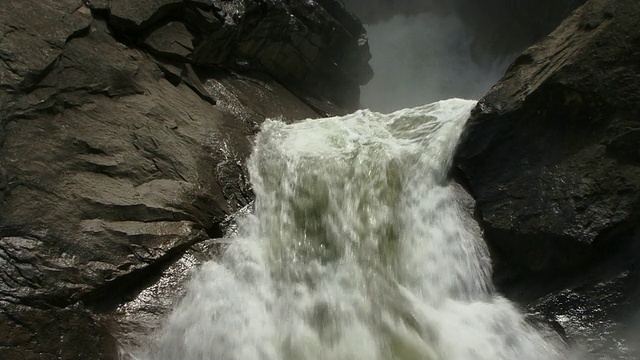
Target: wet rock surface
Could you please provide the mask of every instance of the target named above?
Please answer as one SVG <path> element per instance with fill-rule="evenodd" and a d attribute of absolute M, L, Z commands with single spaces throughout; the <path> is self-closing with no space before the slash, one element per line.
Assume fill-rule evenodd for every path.
<path fill-rule="evenodd" d="M 357 107 L 357 86 L 368 79 L 368 51 L 361 25 L 336 2 L 240 1 L 229 2 L 148 0 L 144 1 L 9 1 L 0 8 L 0 324 L 3 336 L 0 346 L 0 359 L 109 359 L 117 356 L 111 313 L 152 284 L 186 252 L 198 252 L 201 241 L 222 236 L 228 216 L 249 203 L 253 197 L 243 163 L 250 153 L 251 139 L 264 119 L 275 117 L 288 121 L 343 112 Z M 296 77 L 286 72 L 295 67 L 275 68 L 284 56 L 300 71 Z M 326 80 L 317 93 L 309 85 L 317 78 Z M 161 298 L 165 293 L 160 288 L 149 296 Z"/>
<path fill-rule="evenodd" d="M 640 42 L 640 5 L 635 1 L 591 0 L 564 22 L 548 38 L 526 50 L 511 66 L 504 77 L 479 103 L 472 115 L 456 154 L 457 177 L 469 190 L 476 200 L 476 214 L 495 258 L 495 280 L 507 295 L 529 306 L 532 311 L 543 313 L 564 325 L 568 334 L 580 337 L 580 331 L 603 335 L 607 330 L 607 320 L 619 332 L 634 326 L 632 319 L 639 305 L 638 259 L 640 200 L 640 164 L 638 154 L 640 120 L 640 49 L 629 45 Z M 623 350 L 631 359 L 638 354 Z"/>
<path fill-rule="evenodd" d="M 324 111 L 331 104 L 338 105 L 330 111 L 339 109 L 356 110 L 359 102 L 359 86 L 367 82 L 373 74 L 367 63 L 370 57 L 365 31 L 359 20 L 345 9 L 341 2 L 334 0 L 304 1 L 295 0 L 245 1 L 200 1 L 152 0 L 133 3 L 124 0 L 118 1 L 89 3 L 90 7 L 104 14 L 114 28 L 129 37 L 148 33 L 145 43 L 152 52 L 179 59 L 188 55 L 192 63 L 199 66 L 222 66 L 239 71 L 265 71 L 310 105 Z"/>

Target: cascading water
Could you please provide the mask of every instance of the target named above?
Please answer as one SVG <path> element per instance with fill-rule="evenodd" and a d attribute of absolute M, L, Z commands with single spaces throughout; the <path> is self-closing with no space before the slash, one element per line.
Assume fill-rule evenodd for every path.
<path fill-rule="evenodd" d="M 138 359 L 295 360 L 385 360 L 564 359 L 561 349 L 532 328 L 508 301 L 494 293 L 490 281 L 490 263 L 484 242 L 468 228 L 469 217 L 461 208 L 446 175 L 457 139 L 475 101 L 453 99 L 385 115 L 365 110 L 342 117 L 304 121 L 290 125 L 267 120 L 258 136 L 249 167 L 256 197 L 255 213 L 242 220 L 239 236 L 232 241 L 221 260 L 206 263 L 194 274 L 186 294 L 170 316 L 151 349 L 133 356 Z"/>

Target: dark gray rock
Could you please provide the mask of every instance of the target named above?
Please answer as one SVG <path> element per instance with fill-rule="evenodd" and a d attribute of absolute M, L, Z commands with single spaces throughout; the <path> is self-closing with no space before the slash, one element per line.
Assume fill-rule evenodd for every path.
<path fill-rule="evenodd" d="M 182 0 L 142 0 L 138 1 L 116 0 L 109 0 L 108 7 L 110 23 L 120 31 L 139 31 L 152 25 L 169 16 L 174 11 L 180 7 Z"/>
<path fill-rule="evenodd" d="M 369 81 L 373 74 L 368 62 L 370 57 L 365 30 L 356 18 L 348 12 L 340 2 L 335 0 L 315 1 L 284 1 L 285 7 L 278 1 L 250 1 L 219 2 L 225 19 L 224 26 L 218 31 L 205 35 L 194 51 L 193 62 L 200 65 L 225 65 L 234 69 L 266 71 L 302 98 L 316 98 L 306 102 L 312 104 L 329 101 L 349 110 L 357 109 L 359 102 L 359 86 Z"/>
<path fill-rule="evenodd" d="M 182 22 L 170 22 L 153 31 L 144 41 L 144 44 L 148 46 L 150 51 L 155 55 L 174 59 L 178 61 L 188 61 L 193 50 L 193 44 L 194 38 L 192 34 Z"/>
<path fill-rule="evenodd" d="M 590 349 L 610 346 L 592 339 L 615 339 L 610 329 L 631 326 L 629 313 L 639 305 L 638 254 L 640 247 L 640 165 L 637 146 L 640 142 L 640 48 L 629 45 L 640 42 L 640 2 L 629 0 L 591 0 L 579 9 L 542 42 L 527 49 L 511 66 L 501 81 L 480 101 L 468 123 L 455 157 L 456 176 L 477 200 L 475 212 L 494 257 L 494 277 L 502 291 L 515 300 L 563 325 L 570 337 L 580 337 L 581 330 L 589 338 Z"/>
<path fill-rule="evenodd" d="M 165 0 L 149 0 L 134 2 L 123 0 L 113 1 L 108 4 L 92 1 L 89 6 L 107 17 L 110 25 L 128 39 L 135 42 L 141 34 L 146 34 L 145 44 L 154 54 L 175 60 L 188 59 L 194 66 L 224 67 L 238 71 L 259 71 L 268 73 L 319 112 L 328 113 L 325 104 L 330 103 L 329 108 L 340 108 L 352 111 L 359 107 L 359 87 L 369 81 L 373 74 L 368 62 L 370 55 L 365 30 L 355 16 L 348 12 L 339 0 L 304 1 L 296 0 L 197 1 Z M 187 27 L 180 26 L 176 19 L 181 19 Z"/>
<path fill-rule="evenodd" d="M 3 60 L 0 64 L 0 88 L 6 91 L 16 91 L 33 87 L 59 57 L 67 40 L 80 34 L 88 28 L 92 18 L 89 10 L 81 0 L 65 0 L 41 3 L 12 0 L 4 3 L 0 10 L 0 18 L 4 19 L 0 25 L 0 55 Z M 33 14 L 45 14 L 37 22 L 33 22 Z"/>
<path fill-rule="evenodd" d="M 507 296 L 523 305 L 531 320 L 540 324 L 552 324 L 553 328 L 563 336 L 568 343 L 584 349 L 599 359 L 637 359 L 640 355 L 640 342 L 636 335 L 640 324 L 640 265 L 636 258 L 640 248 L 640 244 L 636 243 L 604 258 L 593 262 L 576 273 L 534 277 L 503 288 Z"/>
<path fill-rule="evenodd" d="M 303 87 L 285 87 L 275 74 L 260 66 L 249 70 L 234 65 L 233 54 L 217 65 L 191 62 L 192 56 L 205 37 L 235 26 L 224 24 L 223 9 L 208 1 L 47 1 L 32 2 L 10 1 L 0 8 L 0 233 L 0 359 L 103 359 L 116 357 L 111 316 L 119 306 L 154 284 L 165 270 L 205 239 L 221 237 L 230 215 L 253 200 L 244 163 L 250 152 L 252 135 L 268 116 L 288 121 L 347 111 L 337 103 L 353 106 L 352 99 L 334 93 L 334 103 L 316 93 L 303 93 Z M 350 51 L 360 53 L 363 48 L 354 42 L 332 55 L 346 57 Z M 270 2 L 270 10 L 289 14 L 285 2 Z M 305 33 L 312 37 L 322 37 L 327 27 L 319 26 Z M 350 79 L 349 72 L 335 69 L 334 79 Z M 281 31 L 280 18 L 264 31 Z M 233 50 L 239 46 L 235 34 L 228 44 Z M 308 106 L 314 101 L 325 106 Z M 176 295 L 168 291 L 157 296 Z"/>
<path fill-rule="evenodd" d="M 6 360 L 23 359 L 54 360 L 97 359 L 114 359 L 113 353 L 116 349 L 116 341 L 105 326 L 96 320 L 89 310 L 78 304 L 65 308 L 40 308 L 8 303 L 0 301 L 0 330 L 3 335 L 0 345 L 0 355 Z"/>
<path fill-rule="evenodd" d="M 468 124 L 465 136 L 458 148 L 455 161 L 477 202 L 477 210 L 488 239 L 497 252 L 504 254 L 504 260 L 533 271 L 570 269 L 584 264 L 602 249 L 607 249 L 623 239 L 633 238 L 640 209 L 640 164 L 634 156 L 639 138 L 635 138 L 640 111 L 640 80 L 636 75 L 640 70 L 640 50 L 627 44 L 640 40 L 640 7 L 635 1 L 614 1 L 598 0 L 589 2 L 565 22 L 544 41 L 528 49 L 515 62 L 504 77 L 479 103 Z"/>

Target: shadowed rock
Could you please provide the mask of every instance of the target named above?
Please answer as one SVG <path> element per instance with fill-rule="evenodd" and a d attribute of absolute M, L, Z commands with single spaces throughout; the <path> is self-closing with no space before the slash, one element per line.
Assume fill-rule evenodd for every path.
<path fill-rule="evenodd" d="M 526 50 L 511 66 L 504 77 L 479 103 L 469 121 L 455 158 L 459 179 L 466 184 L 477 202 L 476 214 L 494 254 L 496 280 L 511 296 L 529 301 L 564 288 L 576 298 L 585 298 L 599 307 L 587 307 L 586 312 L 608 314 L 614 306 L 637 303 L 637 288 L 640 205 L 640 158 L 637 145 L 640 141 L 640 48 L 629 45 L 640 42 L 640 2 L 629 0 L 591 0 L 579 9 L 546 39 Z M 554 301 L 566 308 L 567 301 L 559 299 L 541 300 L 546 312 Z M 559 306 L 556 313 L 563 313 Z"/>
<path fill-rule="evenodd" d="M 488 238 L 498 251 L 504 250 L 512 261 L 532 271 L 573 268 L 582 264 L 594 255 L 597 245 L 608 247 L 619 238 L 632 234 L 639 211 L 640 170 L 635 142 L 640 140 L 635 129 L 640 109 L 640 82 L 636 75 L 640 67 L 640 51 L 627 45 L 640 38 L 640 29 L 637 24 L 640 13 L 640 6 L 631 1 L 591 1 L 561 26 L 546 40 L 526 50 L 515 62 L 501 81 L 481 100 L 468 124 L 466 135 L 458 149 L 456 161 L 478 202 L 478 213 L 486 229 Z"/>
<path fill-rule="evenodd" d="M 179 61 L 187 61 L 193 51 L 193 36 L 182 22 L 169 22 L 153 32 L 145 39 L 144 44 L 148 46 L 151 52 L 157 55 L 175 59 Z"/>

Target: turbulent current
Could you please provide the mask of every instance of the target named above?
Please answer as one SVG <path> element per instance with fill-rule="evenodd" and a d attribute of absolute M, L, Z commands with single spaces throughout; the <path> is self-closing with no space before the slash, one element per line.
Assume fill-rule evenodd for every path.
<path fill-rule="evenodd" d="M 451 158 L 463 124 L 475 102 L 454 99 L 384 115 L 366 110 L 342 117 L 304 121 L 289 125 L 276 121 L 265 122 L 248 164 L 256 197 L 254 213 L 241 220 L 239 234 L 233 239 L 221 259 L 204 264 L 191 278 L 186 295 L 172 312 L 150 349 L 134 356 L 138 359 L 202 360 L 468 360 L 481 359 L 536 360 L 565 359 L 562 348 L 531 327 L 513 305 L 493 291 L 490 276 L 491 268 L 486 247 L 456 196 L 456 189 L 446 178 Z"/>

